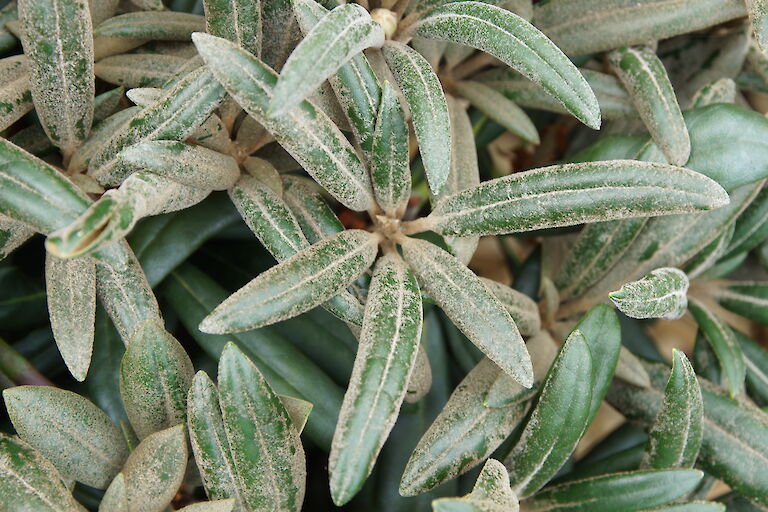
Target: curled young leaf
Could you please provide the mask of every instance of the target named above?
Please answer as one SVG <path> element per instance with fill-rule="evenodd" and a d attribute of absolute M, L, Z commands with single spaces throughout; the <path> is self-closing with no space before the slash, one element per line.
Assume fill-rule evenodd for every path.
<path fill-rule="evenodd" d="M 681 317 L 687 309 L 687 293 L 689 281 L 685 273 L 678 269 L 668 267 L 654 270 L 641 280 L 625 284 L 617 291 L 609 294 L 610 298 L 619 310 L 631 318 L 659 318 L 676 319 Z"/>

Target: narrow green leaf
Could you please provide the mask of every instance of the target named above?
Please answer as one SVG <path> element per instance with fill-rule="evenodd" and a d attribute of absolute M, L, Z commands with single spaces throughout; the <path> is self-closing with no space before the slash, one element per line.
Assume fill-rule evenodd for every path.
<path fill-rule="evenodd" d="M 478 186 L 447 198 L 438 205 L 428 218 L 431 226 L 441 234 L 459 236 L 474 234 L 501 234 L 631 217 L 653 216 L 713 209 L 728 204 L 728 195 L 716 182 L 696 172 L 668 165 L 627 160 L 557 165 L 515 174 L 485 182 Z"/>
<path fill-rule="evenodd" d="M 96 303 L 96 271 L 94 259 L 87 257 L 65 260 L 57 258 L 46 252 L 45 272 L 48 307 L 51 326 L 57 346 L 71 374 L 79 381 L 85 380 L 91 360 L 94 336 L 94 326 Z"/>
<path fill-rule="evenodd" d="M 297 176 L 283 175 L 284 192 L 283 198 L 286 202 L 296 217 L 307 240 L 312 244 L 316 243 L 343 230 L 344 226 L 322 197 L 318 187 L 312 181 Z"/>
<path fill-rule="evenodd" d="M 768 236 L 768 189 L 762 189 L 756 197 L 739 217 L 734 224 L 734 231 L 729 243 L 726 251 L 722 256 L 723 259 L 735 256 L 738 253 L 750 251 L 762 243 Z"/>
<path fill-rule="evenodd" d="M 186 400 L 194 372 L 191 360 L 177 340 L 155 320 L 148 320 L 137 329 L 123 357 L 120 370 L 120 390 L 124 406 L 132 427 L 140 440 L 155 432 L 186 422 Z"/>
<path fill-rule="evenodd" d="M 494 459 L 489 459 L 483 467 L 471 493 L 461 498 L 442 498 L 432 502 L 432 507 L 435 512 L 517 512 L 519 508 L 518 500 L 509 484 L 509 477 L 506 469 L 503 464 Z"/>
<path fill-rule="evenodd" d="M 597 3 L 590 0 L 555 0 L 540 4 L 534 7 L 534 22 L 560 48 L 567 54 L 572 56 L 599 52 L 668 38 L 684 33 L 693 32 L 737 18 L 745 16 L 746 10 L 743 0 L 704 0 L 692 3 L 675 0 L 607 0 Z"/>
<path fill-rule="evenodd" d="M 541 321 L 540 314 L 537 303 L 526 295 L 514 289 L 492 280 L 480 277 L 480 279 L 483 283 L 503 305 L 514 321 L 523 336 L 531 336 L 537 334 L 541 327 Z"/>
<path fill-rule="evenodd" d="M 426 38 L 451 41 L 476 48 L 492 55 L 540 85 L 561 102 L 566 109 L 592 129 L 600 128 L 600 109 L 594 94 L 585 79 L 555 44 L 531 24 L 515 14 L 500 7 L 473 1 L 466 1 L 446 4 L 431 11 L 418 21 L 414 29 L 415 34 Z"/>
<path fill-rule="evenodd" d="M 203 332 L 216 333 L 235 332 L 253 329 L 295 316 L 316 306 L 342 291 L 372 264 L 377 252 L 378 236 L 361 230 L 347 230 L 306 249 L 260 275 L 221 304 L 201 323 L 200 328 Z"/>
<path fill-rule="evenodd" d="M 722 232 L 719 236 L 705 247 L 683 267 L 689 280 L 692 280 L 704 275 L 718 263 L 727 249 L 734 232 L 734 223 L 730 223 Z"/>
<path fill-rule="evenodd" d="M 537 495 L 530 504 L 532 511 L 585 512 L 612 512 L 618 510 L 625 512 L 632 512 L 665 504 L 693 490 L 703 476 L 702 471 L 687 469 L 636 471 L 604 475 L 561 484 L 548 488 Z"/>
<path fill-rule="evenodd" d="M 97 488 L 105 488 L 120 469 L 128 454 L 128 449 L 120 429 L 114 425 L 104 413 L 88 400 L 74 393 L 47 386 L 18 386 L 4 391 L 3 396 L 15 429 L 23 439 L 42 453 L 60 470 L 63 477 L 73 479 Z"/>
<path fill-rule="evenodd" d="M 398 255 L 388 255 L 379 260 L 375 268 L 369 292 L 358 351 L 349 386 L 342 406 L 329 460 L 331 492 L 335 503 L 340 506 L 347 502 L 359 491 L 372 469 L 380 450 L 396 421 L 416 359 L 417 349 L 421 335 L 422 319 L 421 297 L 416 279 Z"/>
<path fill-rule="evenodd" d="M 123 468 L 128 508 L 131 512 L 160 512 L 168 505 L 176 494 L 185 474 L 188 453 L 184 425 L 175 426 L 152 434 L 143 440 L 130 455 Z"/>
<path fill-rule="evenodd" d="M 744 354 L 747 371 L 746 384 L 752 396 L 758 399 L 758 403 L 764 406 L 768 401 L 768 351 L 765 350 L 757 343 L 737 330 L 733 330 Z"/>
<path fill-rule="evenodd" d="M 3 479 L 3 484 L 0 488 L 0 501 L 12 511 L 59 512 L 85 512 L 86 509 L 76 502 L 67 488 L 63 485 L 55 467 L 35 450 L 20 439 L 0 433 L 0 473 Z"/>
<path fill-rule="evenodd" d="M 539 144 L 540 140 L 537 128 L 525 112 L 511 100 L 496 90 L 480 82 L 471 81 L 459 82 L 454 86 L 457 93 L 468 100 L 472 105 L 511 132 L 534 144 Z"/>
<path fill-rule="evenodd" d="M 363 152 L 367 157 L 372 149 L 373 141 L 372 137 L 379 108 L 379 99 L 381 92 L 378 80 L 364 54 L 358 53 L 336 71 L 335 75 L 330 76 L 328 80 L 343 108 L 352 130 Z M 329 11 L 314 0 L 293 0 L 293 11 L 302 30 L 306 35 Z"/>
<path fill-rule="evenodd" d="M 93 118 L 93 97 L 95 93 L 94 73 L 93 69 L 94 51 L 90 13 L 87 0 L 24 0 L 19 7 L 19 19 L 22 25 L 22 42 L 29 65 L 31 91 L 37 113 L 50 140 L 64 151 L 65 159 L 87 138 Z"/>
<path fill-rule="evenodd" d="M 372 205 L 373 195 L 367 172 L 352 146 L 333 123 L 310 102 L 303 102 L 300 108 L 293 109 L 284 116 L 273 118 L 267 116 L 267 110 L 277 78 L 275 72 L 243 50 L 224 40 L 203 34 L 196 34 L 194 38 L 195 44 L 212 72 L 239 104 L 271 133 L 275 138 L 299 163 L 310 174 L 337 199 L 351 209 L 360 211 L 368 209 Z"/>
<path fill-rule="evenodd" d="M 410 188 L 411 184 L 408 145 L 409 140 L 407 124 L 395 90 L 388 82 L 384 82 L 379 110 L 373 137 L 373 141 L 370 162 L 371 179 L 377 203 L 389 216 L 399 218 L 406 207 L 410 194 Z"/>
<path fill-rule="evenodd" d="M 644 467 L 657 469 L 693 467 L 701 445 L 703 408 L 700 388 L 694 371 L 684 354 L 674 349 L 672 370 L 665 391 L 664 402 L 649 434 L 649 439 L 643 463 Z"/>
<path fill-rule="evenodd" d="M 170 141 L 149 141 L 133 145 L 120 152 L 119 158 L 134 167 L 137 171 L 143 169 L 168 178 L 181 184 L 205 190 L 226 190 L 231 188 L 240 176 L 240 170 L 235 160 L 230 156 L 203 147 L 182 142 Z"/>
<path fill-rule="evenodd" d="M 743 354 L 732 330 L 703 304 L 695 299 L 690 299 L 689 304 L 689 309 L 706 339 L 715 353 L 727 379 L 727 388 L 732 397 L 743 392 L 746 369 Z"/>
<path fill-rule="evenodd" d="M 343 4 L 333 9 L 316 24 L 293 51 L 283 67 L 269 105 L 270 115 L 279 116 L 298 106 L 309 94 L 355 55 L 370 47 L 380 47 L 384 42 L 384 32 L 381 25 L 372 20 L 367 10 L 356 4 Z"/>
<path fill-rule="evenodd" d="M 737 87 L 735 82 L 729 78 L 721 78 L 706 85 L 697 91 L 691 101 L 692 108 L 699 108 L 718 103 L 735 103 L 736 99 Z"/>
<path fill-rule="evenodd" d="M 529 408 L 530 392 L 524 394 L 519 400 L 504 407 L 487 407 L 484 402 L 486 396 L 494 382 L 505 373 L 489 359 L 484 358 L 462 381 L 455 389 L 441 412 L 421 438 L 409 459 L 402 476 L 399 491 L 403 496 L 411 496 L 425 492 L 471 469 L 489 456 L 524 418 Z"/>
<path fill-rule="evenodd" d="M 23 223 L 19 222 L 4 215 L 0 214 L 0 262 L 12 252 L 35 234 L 35 231 Z"/>
<path fill-rule="evenodd" d="M 20 119 L 34 107 L 30 90 L 30 75 L 27 57 L 19 55 L 0 60 L 0 129 L 4 130 Z"/>
<path fill-rule="evenodd" d="M 531 362 L 524 343 L 516 325 L 503 305 L 477 277 L 473 272 L 459 262 L 451 255 L 430 242 L 417 239 L 403 237 L 397 241 L 401 244 L 404 257 L 429 295 L 434 299 L 457 327 L 484 353 L 514 379 L 527 388 L 533 384 Z"/>
<path fill-rule="evenodd" d="M 262 11 L 262 2 L 258 0 L 204 0 L 203 5 L 205 12 L 206 30 L 209 34 L 229 40 L 254 55 L 261 56 L 263 26 Z"/>
<path fill-rule="evenodd" d="M 443 187 L 450 171 L 451 153 L 451 126 L 447 104 L 439 79 L 425 59 L 417 52 L 404 44 L 388 40 L 383 47 L 383 54 L 406 101 L 410 112 L 429 187 L 433 194 L 437 194 Z"/>
<path fill-rule="evenodd" d="M 726 286 L 720 288 L 715 292 L 715 296 L 719 303 L 727 309 L 756 322 L 763 324 L 768 324 L 768 282 L 754 282 L 746 281 L 744 282 L 728 282 Z"/>
<path fill-rule="evenodd" d="M 299 511 L 303 500 L 306 474 L 304 452 L 297 430 L 293 426 L 286 410 L 258 370 L 234 344 L 230 344 L 224 349 L 219 365 L 219 385 L 221 410 L 225 428 L 230 444 L 233 463 L 242 485 L 243 503 L 249 510 L 272 510 Z"/>
<path fill-rule="evenodd" d="M 128 507 L 125 482 L 124 473 L 118 473 L 109 486 L 104 494 L 99 507 L 99 512 L 129 512 Z"/>
<path fill-rule="evenodd" d="M 612 301 L 621 312 L 632 318 L 661 318 L 676 319 L 681 317 L 687 309 L 687 293 L 689 281 L 685 273 L 678 269 L 668 267 L 656 269 L 639 281 L 630 282 L 624 285 L 617 291 L 609 295 Z"/>
<path fill-rule="evenodd" d="M 519 440 L 504 462 L 510 472 L 510 479 L 514 491 L 521 497 L 530 496 L 552 478 L 571 454 L 586 428 L 591 406 L 591 376 L 593 371 L 591 352 L 586 339 L 579 330 L 574 330 L 567 339 L 543 383 L 536 407 L 533 411 Z"/>
<path fill-rule="evenodd" d="M 113 17 L 105 21 L 95 28 L 94 35 L 115 38 L 124 38 L 173 41 L 188 41 L 193 32 L 203 32 L 206 28 L 206 20 L 204 16 L 182 12 L 164 11 L 147 11 L 145 12 L 132 12 Z"/>
<path fill-rule="evenodd" d="M 625 47 L 612 51 L 608 57 L 612 68 L 628 91 L 639 114 L 649 132 L 666 157 L 669 163 L 680 166 L 685 164 L 690 156 L 691 144 L 684 120 L 673 88 L 663 64 L 654 51 L 648 47 L 632 48 Z"/>
<path fill-rule="evenodd" d="M 161 87 L 174 76 L 175 71 L 185 65 L 188 59 L 171 55 L 147 54 L 122 54 L 103 58 L 95 64 L 94 72 L 97 77 L 107 82 L 131 88 L 142 87 Z"/>
<path fill-rule="evenodd" d="M 139 106 L 134 106 L 119 111 L 96 124 L 93 128 L 87 140 L 75 150 L 69 163 L 67 169 L 73 173 L 79 173 L 86 170 L 91 160 L 95 155 L 99 154 L 109 141 L 112 136 L 126 127 L 128 122 L 136 116 L 141 110 Z"/>
<path fill-rule="evenodd" d="M 143 142 L 158 140 L 183 140 L 193 134 L 218 105 L 224 95 L 224 90 L 208 70 L 201 68 L 186 75 L 152 104 L 142 110 L 109 139 L 107 143 L 91 161 L 89 165 L 89 173 L 104 185 L 118 185 L 125 179 L 129 172 L 118 156 L 121 151 L 131 145 Z"/>
<path fill-rule="evenodd" d="M 768 3 L 764 0 L 747 0 L 746 2 L 749 18 L 753 28 L 756 41 L 762 52 L 768 54 Z"/>

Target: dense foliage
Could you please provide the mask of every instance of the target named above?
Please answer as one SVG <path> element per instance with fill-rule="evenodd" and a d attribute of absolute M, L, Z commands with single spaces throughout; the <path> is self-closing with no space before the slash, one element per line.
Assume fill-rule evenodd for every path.
<path fill-rule="evenodd" d="M 5 408 L 0 419 L 0 511 L 200 512 L 329 510 L 474 512 L 531 511 L 759 511 L 768 508 L 768 357 L 764 325 L 768 325 L 768 51 L 768 3 L 761 0 L 361 0 L 356 3 L 308 0 L 16 0 L 0 9 L 0 335 L 0 377 Z"/>

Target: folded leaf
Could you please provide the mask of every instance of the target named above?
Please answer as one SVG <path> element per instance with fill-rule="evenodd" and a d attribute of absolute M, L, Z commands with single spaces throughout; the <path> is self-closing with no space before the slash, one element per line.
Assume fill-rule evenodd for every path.
<path fill-rule="evenodd" d="M 484 353 L 514 379 L 527 388 L 533 384 L 531 362 L 520 334 L 514 322 L 502 304 L 473 272 L 459 262 L 451 255 L 430 242 L 411 238 L 403 237 L 397 241 L 402 245 L 404 257 L 429 295 L 434 299 L 457 327 Z"/>
<path fill-rule="evenodd" d="M 687 309 L 687 293 L 689 281 L 685 273 L 678 269 L 668 267 L 654 270 L 643 279 L 623 285 L 619 290 L 608 295 L 621 312 L 632 318 L 661 318 L 676 319 L 681 317 Z"/>
<path fill-rule="evenodd" d="M 215 333 L 236 332 L 253 329 L 293 317 L 318 305 L 342 291 L 372 264 L 377 252 L 378 236 L 361 230 L 347 230 L 307 248 L 260 275 L 223 302 L 201 323 L 200 328 L 203 332 Z"/>
<path fill-rule="evenodd" d="M 672 370 L 665 391 L 664 402 L 649 434 L 649 439 L 643 462 L 644 467 L 657 469 L 693 467 L 701 445 L 703 408 L 700 388 L 694 371 L 684 354 L 678 350 L 674 350 Z"/>
<path fill-rule="evenodd" d="M 356 54 L 369 47 L 380 47 L 384 42 L 384 32 L 380 24 L 373 21 L 365 8 L 356 4 L 344 4 L 333 9 L 316 24 L 293 51 L 284 65 L 275 87 L 269 108 L 270 115 L 279 116 L 296 107 L 327 79 Z"/>
<path fill-rule="evenodd" d="M 743 392 L 746 369 L 743 354 L 731 328 L 699 301 L 692 298 L 689 302 L 689 309 L 706 339 L 715 353 L 727 379 L 727 387 L 732 397 Z"/>
<path fill-rule="evenodd" d="M 105 21 L 95 28 L 94 35 L 115 38 L 125 38 L 174 41 L 188 41 L 192 33 L 205 31 L 206 25 L 205 17 L 196 14 L 168 11 L 149 11 L 145 12 L 132 12 L 113 17 Z"/>
<path fill-rule="evenodd" d="M 184 426 L 178 425 L 153 434 L 144 439 L 130 455 L 123 468 L 128 509 L 132 512 L 160 512 L 166 508 L 176 494 L 184 476 L 187 464 L 187 444 Z"/>
<path fill-rule="evenodd" d="M 261 54 L 262 38 L 262 4 L 260 0 L 204 0 L 203 5 L 205 11 L 206 33 L 229 40 L 251 53 L 257 56 Z"/>
<path fill-rule="evenodd" d="M 223 351 L 219 364 L 219 385 L 221 412 L 225 431 L 230 442 L 233 465 L 240 481 L 243 505 L 246 510 L 274 510 L 299 511 L 303 500 L 306 473 L 304 452 L 297 429 L 293 426 L 286 410 L 258 370 L 239 349 L 230 343 Z"/>
<path fill-rule="evenodd" d="M 372 204 L 373 198 L 369 177 L 354 149 L 335 125 L 310 102 L 305 102 L 285 115 L 274 118 L 267 116 L 267 110 L 277 78 L 276 73 L 250 54 L 224 40 L 203 34 L 195 34 L 194 41 L 207 65 L 226 89 L 241 106 L 270 132 L 275 138 L 301 165 L 310 174 L 337 199 L 351 209 L 360 211 L 368 209 Z"/>
<path fill-rule="evenodd" d="M 34 510 L 38 512 L 85 512 L 85 508 L 75 501 L 70 492 L 63 484 L 55 467 L 35 450 L 19 439 L 0 432 L 0 474 L 3 478 L 3 484 L 0 488 L 0 501 L 11 510 Z"/>
<path fill-rule="evenodd" d="M 624 47 L 609 53 L 609 60 L 613 70 L 627 89 L 640 116 L 653 139 L 663 152 L 669 163 L 680 166 L 685 164 L 690 156 L 691 144 L 684 120 L 673 88 L 663 64 L 654 51 L 647 47 L 633 48 Z"/>
<path fill-rule="evenodd" d="M 398 85 L 404 96 L 410 112 L 429 187 L 433 194 L 437 194 L 445 184 L 450 170 L 451 154 L 451 133 L 450 118 L 446 101 L 440 81 L 426 60 L 417 52 L 404 44 L 388 40 L 382 51 Z"/>
<path fill-rule="evenodd" d="M 416 279 L 398 255 L 388 255 L 377 261 L 369 291 L 360 339 L 360 344 L 335 433 L 329 461 L 331 492 L 335 503 L 340 506 L 347 502 L 359 491 L 372 469 L 381 448 L 395 423 L 415 363 L 422 325 L 421 297 Z"/>
<path fill-rule="evenodd" d="M 400 217 L 406 206 L 410 195 L 411 182 L 408 149 L 409 135 L 405 117 L 395 90 L 388 82 L 384 82 L 379 110 L 373 137 L 373 144 L 370 160 L 370 167 L 371 179 L 377 203 L 391 217 Z"/>
<path fill-rule="evenodd" d="M 461 498 L 442 498 L 431 502 L 434 512 L 517 512 L 519 508 L 518 499 L 510 488 L 508 474 L 503 464 L 493 459 L 489 459 L 480 473 L 471 493 Z"/>
<path fill-rule="evenodd" d="M 584 335 L 578 330 L 574 330 L 567 339 L 542 385 L 538 401 L 517 443 L 504 462 L 510 472 L 510 480 L 514 491 L 521 497 L 530 496 L 550 480 L 570 456 L 586 427 L 589 419 L 592 391 L 591 387 L 592 363 L 591 351 Z"/>
<path fill-rule="evenodd" d="M 4 130 L 17 121 L 34 107 L 30 90 L 30 79 L 27 58 L 20 55 L 0 60 L 0 105 L 2 109 L 0 113 L 0 129 Z"/>
<path fill-rule="evenodd" d="M 447 198 L 438 205 L 428 218 L 428 225 L 444 235 L 501 234 L 631 217 L 641 217 L 681 213 L 718 208 L 728 203 L 728 196 L 716 182 L 694 171 L 662 164 L 625 160 L 557 165 L 519 173 L 485 182 L 478 186 Z"/>
<path fill-rule="evenodd" d="M 463 380 L 455 389 L 440 413 L 419 441 L 409 459 L 402 476 L 399 491 L 404 497 L 422 493 L 458 476 L 480 463 L 494 451 L 523 419 L 528 411 L 532 392 L 524 393 L 519 400 L 504 407 L 489 407 L 485 405 L 485 398 L 494 382 L 501 376 L 507 375 L 489 359 L 484 358 Z"/>
<path fill-rule="evenodd" d="M 3 396 L 15 429 L 22 438 L 50 460 L 59 470 L 64 478 L 73 479 L 97 488 L 105 488 L 120 469 L 128 454 L 128 449 L 120 429 L 114 425 L 104 413 L 88 400 L 72 392 L 45 386 L 17 386 L 4 391 Z M 57 479 L 57 472 L 53 472 L 48 478 Z"/>
<path fill-rule="evenodd" d="M 279 398 L 291 420 L 294 427 L 299 434 L 302 432 L 311 413 L 313 406 L 311 402 L 301 399 L 285 395 L 278 395 Z"/>
<path fill-rule="evenodd" d="M 22 42 L 29 66 L 31 90 L 37 113 L 50 140 L 63 151 L 66 161 L 76 147 L 86 139 L 91 126 L 93 115 L 93 98 L 95 91 L 93 64 L 94 54 L 91 19 L 87 0 L 25 0 L 19 4 L 19 19 L 22 25 Z"/>
<path fill-rule="evenodd" d="M 530 504 L 532 511 L 547 510 L 562 512 L 613 512 L 619 510 L 623 512 L 632 512 L 665 504 L 693 490 L 703 476 L 702 471 L 686 469 L 636 471 L 599 476 L 577 481 L 564 483 L 548 488 L 537 494 Z"/>
<path fill-rule="evenodd" d="M 555 44 L 531 24 L 515 14 L 500 7 L 473 1 L 446 3 L 431 11 L 418 21 L 414 29 L 415 34 L 425 38 L 451 41 L 470 46 L 489 53 L 543 87 L 559 101 L 570 113 L 595 130 L 600 127 L 600 109 L 594 94 L 584 78 Z"/>
<path fill-rule="evenodd" d="M 46 286 L 49 316 L 54 338 L 64 361 L 73 376 L 79 381 L 84 381 L 91 361 L 94 336 L 94 326 L 96 303 L 96 272 L 94 259 L 87 257 L 65 260 L 57 258 L 46 252 Z"/>

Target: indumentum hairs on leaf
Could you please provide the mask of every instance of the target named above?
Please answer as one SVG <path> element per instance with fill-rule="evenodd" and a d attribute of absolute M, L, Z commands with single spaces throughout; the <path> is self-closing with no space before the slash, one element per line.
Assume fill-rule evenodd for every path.
<path fill-rule="evenodd" d="M 768 509 L 768 240 L 768 2 L 761 0 L 358 0 L 16 0 L 0 8 L 0 384 L 3 390 L 0 442 L 0 511 L 203 512 L 381 511 L 504 512 L 760 511 Z"/>

